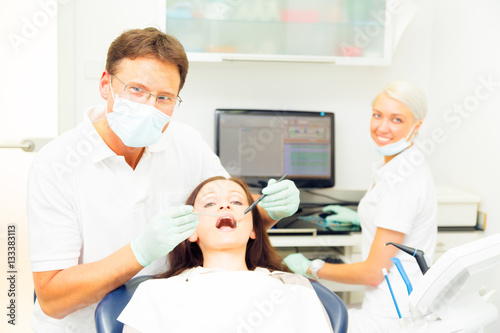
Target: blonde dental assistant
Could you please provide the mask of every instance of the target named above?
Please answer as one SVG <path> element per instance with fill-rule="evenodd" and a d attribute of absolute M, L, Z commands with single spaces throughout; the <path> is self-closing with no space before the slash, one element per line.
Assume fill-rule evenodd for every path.
<path fill-rule="evenodd" d="M 370 128 L 371 138 L 376 150 L 383 155 L 383 160 L 375 166 L 372 184 L 358 206 L 358 214 L 344 207 L 332 206 L 325 208 L 337 212 L 331 219 L 343 220 L 347 215 L 351 220 L 358 218 L 362 228 L 362 251 L 363 261 L 350 264 L 328 264 L 318 260 L 310 261 L 300 253 L 289 255 L 284 261 L 293 272 L 349 284 L 365 285 L 365 294 L 361 308 L 349 309 L 349 332 L 386 332 L 398 327 L 398 316 L 382 272 L 382 268 L 389 269 L 389 278 L 403 316 L 408 314 L 408 299 L 406 287 L 397 270 L 391 262 L 391 257 L 399 257 L 412 283 L 416 283 L 423 276 L 413 258 L 391 246 L 384 246 L 388 242 L 401 243 L 422 250 L 432 258 L 435 249 L 437 233 L 436 216 L 437 204 L 432 176 L 424 156 L 413 143 L 415 137 L 426 115 L 426 106 L 425 95 L 413 84 L 403 81 L 397 81 L 389 84 L 373 101 Z"/>
<path fill-rule="evenodd" d="M 228 176 L 217 157 L 194 129 L 184 124 L 169 120 L 180 101 L 179 93 L 185 82 L 189 64 L 183 47 L 176 39 L 154 28 L 128 30 L 117 37 L 109 47 L 105 69 L 99 82 L 99 91 L 106 103 L 87 110 L 82 124 L 58 137 L 39 152 L 30 170 L 27 203 L 30 245 L 30 258 L 37 299 L 30 324 L 35 332 L 95 332 L 94 313 L 97 304 L 107 293 L 126 282 L 136 274 L 155 274 L 165 263 L 165 257 L 174 247 L 193 233 L 199 221 L 192 211 L 192 206 L 184 205 L 189 190 L 206 178 L 218 175 Z M 276 184 L 271 183 L 264 189 L 270 198 L 264 208 L 274 220 L 293 214 L 298 207 L 298 191 L 292 181 Z"/>

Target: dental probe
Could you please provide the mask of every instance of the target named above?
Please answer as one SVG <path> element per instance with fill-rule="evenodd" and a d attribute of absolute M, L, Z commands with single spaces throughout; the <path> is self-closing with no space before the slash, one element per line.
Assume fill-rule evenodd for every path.
<path fill-rule="evenodd" d="M 236 221 L 236 222 L 240 220 L 243 216 L 253 209 L 266 195 L 267 194 L 263 194 L 248 207 L 243 213 Z M 287 175 L 288 174 L 284 174 L 276 183 L 278 183 L 284 179 Z"/>

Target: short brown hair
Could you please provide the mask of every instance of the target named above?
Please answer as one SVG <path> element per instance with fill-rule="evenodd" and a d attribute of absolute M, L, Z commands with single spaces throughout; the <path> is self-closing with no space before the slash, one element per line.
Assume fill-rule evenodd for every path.
<path fill-rule="evenodd" d="M 253 228 L 256 235 L 256 239 L 249 239 L 246 250 L 245 259 L 248 270 L 253 270 L 257 267 L 267 268 L 272 271 L 276 270 L 290 272 L 288 268 L 283 262 L 281 257 L 274 249 L 270 241 L 265 227 L 263 218 L 260 214 L 257 205 L 252 209 L 253 223 Z M 166 278 L 178 275 L 187 269 L 203 265 L 203 255 L 201 250 L 197 243 L 191 243 L 188 239 L 178 244 L 169 254 L 168 257 L 170 268 L 165 272 L 156 276 L 156 278 Z M 217 176 L 208 179 L 199 184 L 190 195 L 186 202 L 187 205 L 194 205 L 197 196 L 203 186 L 208 183 L 218 180 L 226 180 L 226 177 Z M 249 204 L 253 203 L 253 199 L 246 183 L 238 178 L 232 177 L 227 180 L 232 181 L 239 185 L 244 191 Z"/>
<path fill-rule="evenodd" d="M 180 82 L 179 91 L 182 89 L 187 75 L 189 64 L 185 51 L 181 43 L 175 37 L 168 35 L 153 27 L 149 27 L 144 29 L 133 29 L 124 32 L 112 42 L 108 50 L 106 65 L 106 69 L 109 73 L 114 74 L 118 67 L 121 60 L 126 58 L 131 59 L 135 59 L 139 57 L 149 57 L 173 64 L 178 67 L 180 76 Z"/>

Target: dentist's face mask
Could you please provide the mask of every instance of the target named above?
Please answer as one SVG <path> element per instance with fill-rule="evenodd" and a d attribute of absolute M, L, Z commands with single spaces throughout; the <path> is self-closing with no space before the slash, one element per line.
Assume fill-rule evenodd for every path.
<path fill-rule="evenodd" d="M 382 146 L 378 146 L 374 139 L 372 137 L 371 140 L 372 144 L 379 154 L 386 156 L 393 156 L 400 153 L 406 149 L 412 144 L 412 140 L 414 135 L 414 130 L 418 124 L 416 124 L 410 131 L 408 135 L 396 142 Z"/>
<path fill-rule="evenodd" d="M 106 113 L 107 120 L 110 127 L 113 131 L 122 141 L 127 147 L 145 147 L 158 142 L 161 137 L 163 128 L 170 121 L 170 117 L 156 108 L 152 106 L 125 99 L 114 95 L 110 82 L 110 87 L 114 102 L 112 113 Z"/>

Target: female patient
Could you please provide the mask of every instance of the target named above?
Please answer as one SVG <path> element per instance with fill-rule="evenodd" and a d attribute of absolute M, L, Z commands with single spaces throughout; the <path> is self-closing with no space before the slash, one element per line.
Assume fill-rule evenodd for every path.
<path fill-rule="evenodd" d="M 214 177 L 202 182 L 192 193 L 185 204 L 193 205 L 195 213 L 199 214 L 199 224 L 194 234 L 175 248 L 169 255 L 170 270 L 141 284 L 118 319 L 125 324 L 124 332 L 305 332 L 332 332 L 328 317 L 308 280 L 299 275 L 283 272 L 289 270 L 281 264 L 282 260 L 272 247 L 257 208 L 243 216 L 244 210 L 254 201 L 245 184 L 237 178 Z"/>

